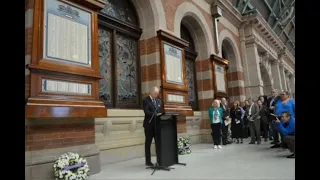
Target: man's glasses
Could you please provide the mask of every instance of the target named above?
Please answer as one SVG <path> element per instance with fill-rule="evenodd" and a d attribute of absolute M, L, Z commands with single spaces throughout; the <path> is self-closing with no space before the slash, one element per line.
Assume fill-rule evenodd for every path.
<path fill-rule="evenodd" d="M 285 96 L 287 94 L 280 94 L 281 96 Z"/>

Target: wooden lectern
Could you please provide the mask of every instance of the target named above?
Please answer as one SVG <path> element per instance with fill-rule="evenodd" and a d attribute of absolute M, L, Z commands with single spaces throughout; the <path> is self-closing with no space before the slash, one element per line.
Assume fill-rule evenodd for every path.
<path fill-rule="evenodd" d="M 155 166 L 151 167 L 147 167 L 147 169 L 153 169 L 153 171 L 151 175 L 153 175 L 156 170 L 164 170 L 169 171 L 175 168 L 171 168 L 170 166 L 175 165 L 182 165 L 186 166 L 185 162 L 184 164 L 179 162 L 177 135 L 177 119 L 178 113 L 165 113 L 156 117 L 156 123 L 154 123 L 155 127 L 156 150 L 157 162 Z"/>

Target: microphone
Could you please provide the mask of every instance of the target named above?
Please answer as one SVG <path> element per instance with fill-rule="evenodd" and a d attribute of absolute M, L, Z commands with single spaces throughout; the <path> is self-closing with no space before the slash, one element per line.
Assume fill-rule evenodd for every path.
<path fill-rule="evenodd" d="M 163 105 L 165 104 L 162 98 L 158 96 L 157 98 L 160 100 Z"/>

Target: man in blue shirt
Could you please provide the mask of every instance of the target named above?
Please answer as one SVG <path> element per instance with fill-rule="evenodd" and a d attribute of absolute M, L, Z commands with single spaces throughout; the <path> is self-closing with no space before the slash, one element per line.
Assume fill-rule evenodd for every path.
<path fill-rule="evenodd" d="M 282 139 L 283 142 L 282 143 L 283 147 L 288 148 L 293 154 L 290 155 L 286 158 L 295 158 L 295 118 L 289 113 L 291 112 L 283 112 L 281 116 L 282 121 L 280 121 L 277 117 L 277 120 L 275 122 L 278 130 L 281 134 L 283 136 Z"/>
<path fill-rule="evenodd" d="M 295 118 L 295 101 L 289 97 L 289 93 L 288 91 L 284 91 L 280 93 L 281 100 L 278 100 L 275 105 L 275 111 L 274 111 L 276 116 L 279 117 L 281 116 L 283 112 L 289 112 L 293 118 L 294 116 Z M 270 148 L 278 148 L 281 146 L 279 145 L 281 144 L 277 143 Z M 274 129 L 274 133 L 277 133 L 277 131 L 278 130 Z"/>
<path fill-rule="evenodd" d="M 289 97 L 289 93 L 287 91 L 283 91 L 280 95 L 281 97 L 281 101 L 277 101 L 276 105 L 275 106 L 275 114 L 278 116 L 282 116 L 280 115 L 284 112 L 289 112 L 294 118 L 295 116 L 295 101 Z"/>

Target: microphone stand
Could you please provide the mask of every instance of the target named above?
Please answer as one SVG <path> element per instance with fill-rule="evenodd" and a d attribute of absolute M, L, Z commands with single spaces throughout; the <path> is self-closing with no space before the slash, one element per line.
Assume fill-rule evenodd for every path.
<path fill-rule="evenodd" d="M 158 115 L 157 114 L 158 114 L 157 109 L 158 111 L 159 107 L 157 104 L 155 111 L 153 115 L 149 121 L 150 124 L 153 119 L 155 114 L 156 114 L 155 120 L 154 125 L 155 134 L 154 136 L 155 140 L 155 144 L 156 154 L 157 161 L 154 166 L 146 167 L 146 169 L 153 169 L 153 171 L 151 175 L 152 175 L 156 172 L 154 171 L 161 170 L 170 171 L 171 169 L 175 169 L 173 168 L 164 166 L 160 166 L 158 162 L 159 162 L 158 156 L 159 154 L 158 152 L 159 144 L 157 130 L 157 119 L 156 119 Z M 158 98 L 163 104 L 163 100 L 159 97 Z M 158 140 L 158 146 L 157 148 L 157 143 L 156 143 Z"/>

